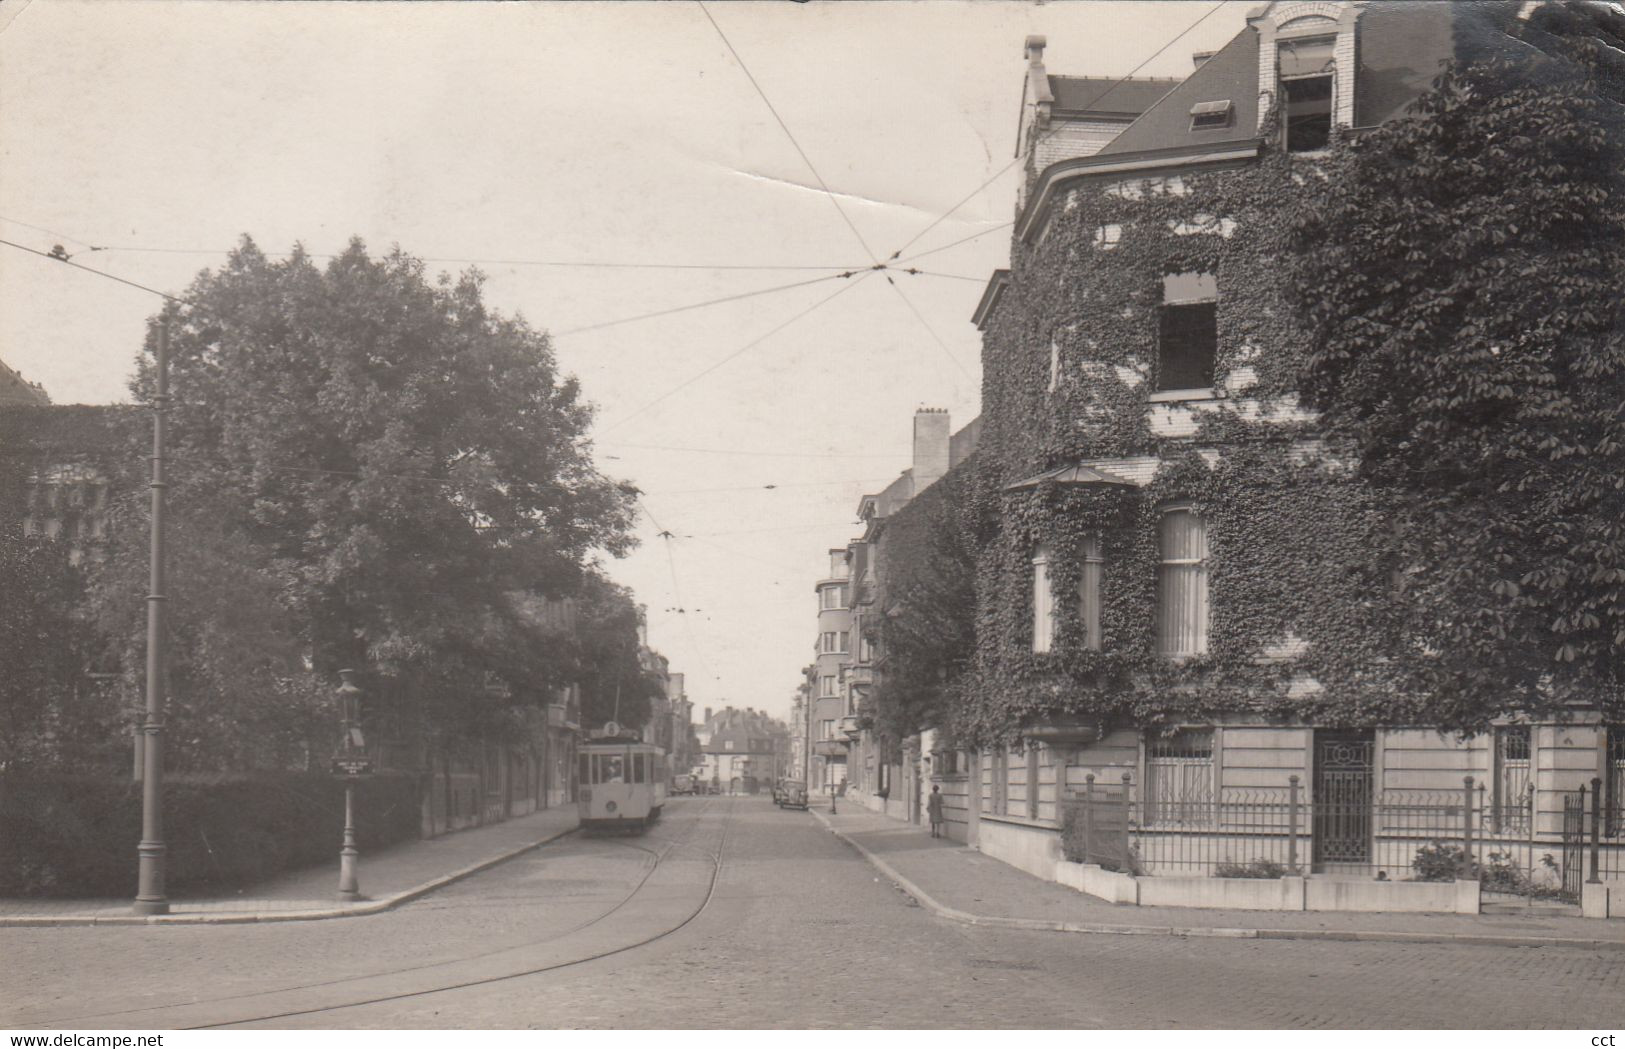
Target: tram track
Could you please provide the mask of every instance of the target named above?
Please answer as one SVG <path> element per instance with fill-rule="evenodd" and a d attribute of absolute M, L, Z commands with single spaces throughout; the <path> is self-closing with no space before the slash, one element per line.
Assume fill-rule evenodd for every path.
<path fill-rule="evenodd" d="M 715 895 L 723 867 L 723 858 L 735 809 L 730 803 L 723 821 L 716 851 L 699 850 L 711 861 L 711 870 L 704 895 L 699 904 L 679 922 L 643 939 L 582 957 L 502 974 L 305 1009 L 289 1010 L 269 1014 L 183 1028 L 193 1030 L 222 1029 L 340 1011 L 347 1009 L 407 1000 L 505 982 L 578 966 L 627 953 L 663 940 L 689 925 L 708 909 Z M 606 918 L 637 894 L 653 873 L 652 866 L 636 889 L 614 908 L 582 926 L 584 928 Z M 664 855 L 680 847 L 699 849 L 688 842 L 670 841 Z M 700 825 L 700 818 L 716 803 L 708 802 L 707 807 L 696 815 L 696 826 Z M 559 939 L 568 934 L 561 934 L 543 942 Z"/>
<path fill-rule="evenodd" d="M 393 977 L 445 967 L 463 965 L 504 954 L 534 950 L 578 934 L 613 917 L 636 898 L 669 855 L 679 849 L 697 850 L 713 862 L 706 895 L 699 909 L 681 923 L 652 938 L 601 955 L 469 981 L 305 1009 L 301 1009 L 180 1028 L 185 1029 L 221 1028 L 355 1007 L 511 979 L 595 960 L 651 943 L 674 932 L 698 916 L 710 903 L 720 871 L 720 859 L 733 813 L 730 806 L 716 855 L 684 839 L 655 839 L 664 847 L 654 848 L 635 842 L 602 837 L 580 837 L 577 841 L 592 841 L 644 853 L 649 858 L 631 888 L 608 908 L 566 928 L 524 942 L 419 964 L 359 973 L 336 979 L 123 1009 L 27 1021 L 30 1026 L 62 1026 L 119 1017 L 132 1017 L 174 1010 L 193 1009 Z M 704 827 L 705 817 L 717 805 L 716 799 L 707 799 L 704 807 L 691 815 L 694 830 Z"/>

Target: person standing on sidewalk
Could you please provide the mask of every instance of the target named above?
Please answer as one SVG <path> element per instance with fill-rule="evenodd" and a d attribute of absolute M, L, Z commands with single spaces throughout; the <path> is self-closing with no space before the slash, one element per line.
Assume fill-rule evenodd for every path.
<path fill-rule="evenodd" d="M 940 792 L 940 786 L 934 785 L 928 799 L 927 811 L 932 837 L 936 838 L 941 836 L 941 828 L 944 818 L 943 812 L 944 800 Z"/>

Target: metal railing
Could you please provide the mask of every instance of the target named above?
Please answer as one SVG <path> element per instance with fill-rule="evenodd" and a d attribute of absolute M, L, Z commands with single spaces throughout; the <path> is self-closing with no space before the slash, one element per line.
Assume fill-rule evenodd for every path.
<path fill-rule="evenodd" d="M 1563 847 L 1562 879 L 1565 891 L 1578 894 L 1582 881 L 1591 883 L 1625 880 L 1625 806 L 1620 805 L 1619 791 L 1605 791 L 1603 780 L 1598 776 L 1581 788 L 1564 796 L 1562 829 Z"/>
<path fill-rule="evenodd" d="M 1528 894 L 1545 883 L 1556 889 L 1558 840 L 1539 840 L 1531 798 L 1516 805 L 1496 806 L 1487 796 L 1483 786 L 1467 776 L 1461 789 L 1444 791 L 1392 790 L 1345 791 L 1330 799 L 1311 798 L 1295 774 L 1283 788 L 1224 789 L 1207 798 L 1140 797 L 1130 774 L 1111 783 L 1088 776 L 1083 789 L 1063 800 L 1063 846 L 1068 858 L 1137 874 L 1272 877 L 1299 874 L 1343 874 L 1387 880 L 1448 880 L 1457 876 L 1482 877 L 1487 890 Z"/>

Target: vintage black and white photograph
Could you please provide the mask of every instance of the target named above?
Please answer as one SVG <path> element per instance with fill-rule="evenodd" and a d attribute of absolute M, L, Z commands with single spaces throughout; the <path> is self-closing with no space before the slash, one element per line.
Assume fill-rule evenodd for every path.
<path fill-rule="evenodd" d="M 430 1030 L 662 1031 L 987 1030 L 1256 1031 L 1379 1030 L 1416 1045 L 1431 1031 L 1551 1029 L 1579 1049 L 1625 1034 L 1625 7 L 1616 0 L 696 0 L 692 1 L 2 0 L 0 36 L 0 1023 L 12 1046 L 204 1046 L 223 1030 L 306 1030 L 324 1046 Z"/>

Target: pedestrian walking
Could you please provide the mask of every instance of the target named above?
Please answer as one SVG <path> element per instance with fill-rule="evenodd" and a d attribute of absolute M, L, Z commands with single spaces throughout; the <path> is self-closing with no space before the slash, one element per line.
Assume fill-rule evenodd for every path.
<path fill-rule="evenodd" d="M 944 800 L 940 792 L 940 786 L 934 785 L 928 799 L 927 811 L 932 837 L 936 838 L 941 836 L 941 828 L 944 818 L 943 812 Z"/>

